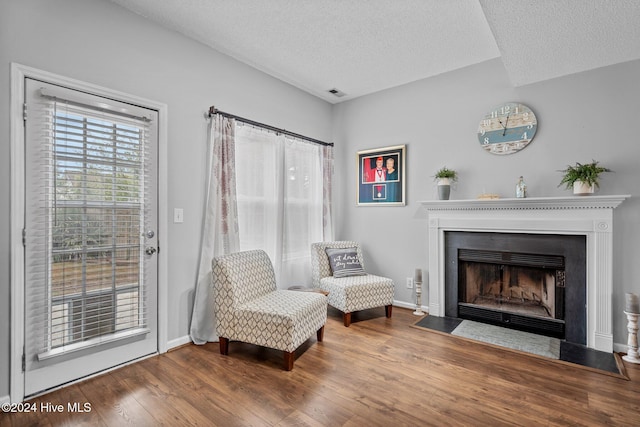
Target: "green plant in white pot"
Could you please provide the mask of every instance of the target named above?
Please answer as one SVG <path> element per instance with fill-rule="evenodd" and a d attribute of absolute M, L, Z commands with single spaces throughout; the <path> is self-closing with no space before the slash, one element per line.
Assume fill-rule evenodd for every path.
<path fill-rule="evenodd" d="M 456 171 L 444 167 L 437 171 L 434 177 L 437 183 L 438 189 L 438 195 L 440 200 L 449 200 L 450 194 L 451 184 L 457 181 L 458 175 Z"/>
<path fill-rule="evenodd" d="M 595 188 L 599 188 L 599 178 L 601 173 L 606 172 L 611 172 L 611 170 L 605 167 L 599 165 L 598 161 L 592 160 L 592 162 L 583 164 L 576 162 L 575 166 L 569 165 L 566 169 L 559 171 L 564 174 L 559 186 L 565 185 L 567 189 L 573 189 L 573 193 L 576 195 L 586 195 L 594 193 Z"/>

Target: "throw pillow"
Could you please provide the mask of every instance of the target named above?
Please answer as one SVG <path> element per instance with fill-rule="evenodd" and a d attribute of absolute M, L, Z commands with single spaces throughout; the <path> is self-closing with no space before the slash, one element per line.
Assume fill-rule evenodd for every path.
<path fill-rule="evenodd" d="M 334 278 L 338 278 L 361 275 L 367 275 L 359 261 L 356 248 L 335 249 L 327 248 L 325 250 L 329 259 L 331 268 Z"/>

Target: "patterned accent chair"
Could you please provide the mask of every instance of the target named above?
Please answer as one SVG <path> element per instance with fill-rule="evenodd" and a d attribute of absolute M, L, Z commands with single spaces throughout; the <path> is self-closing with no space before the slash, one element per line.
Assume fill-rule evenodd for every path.
<path fill-rule="evenodd" d="M 328 304 L 342 312 L 344 326 L 348 327 L 351 323 L 351 313 L 357 311 L 384 306 L 386 317 L 391 318 L 395 287 L 393 281 L 389 278 L 368 274 L 337 278 L 333 276 L 328 256 L 325 250 L 326 248 L 337 249 L 356 248 L 360 264 L 364 267 L 362 252 L 359 243 L 352 241 L 337 241 L 333 242 L 324 242 L 312 243 L 311 249 L 312 287 L 328 292 Z"/>
<path fill-rule="evenodd" d="M 327 317 L 327 298 L 321 293 L 286 290 L 278 290 L 272 264 L 267 254 L 261 250 L 252 250 L 215 257 L 212 262 L 212 282 L 214 289 L 214 308 L 216 315 L 221 355 L 228 355 L 229 340 L 234 340 L 284 351 L 284 366 L 287 371 L 293 369 L 295 350 L 315 333 L 319 343 L 323 340 L 324 327 Z"/>

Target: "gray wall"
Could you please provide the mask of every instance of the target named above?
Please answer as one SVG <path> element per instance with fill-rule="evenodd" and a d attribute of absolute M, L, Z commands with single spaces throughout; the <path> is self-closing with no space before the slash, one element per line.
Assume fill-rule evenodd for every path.
<path fill-rule="evenodd" d="M 168 224 L 168 236 L 162 237 L 162 249 L 169 251 L 168 340 L 174 340 L 186 336 L 188 332 L 197 264 L 203 204 L 207 122 L 204 118 L 205 111 L 212 103 L 221 109 L 322 140 L 329 140 L 331 136 L 331 105 L 176 33 L 164 29 L 105 0 L 0 0 L 0 372 L 0 398 L 9 394 L 10 286 L 9 267 L 10 169 L 9 111 L 10 77 L 10 63 L 14 62 L 165 103 L 169 112 L 168 133 L 169 181 L 168 196 L 169 219 L 174 206 L 184 208 L 184 224 Z"/>
<path fill-rule="evenodd" d="M 337 144 L 336 161 L 336 208 L 336 233 L 339 238 L 359 240 L 364 246 L 367 268 L 395 279 L 398 301 L 413 301 L 412 291 L 406 289 L 405 279 L 412 276 L 415 268 L 428 268 L 427 223 L 418 201 L 438 199 L 432 175 L 444 165 L 459 171 L 460 179 L 451 196 L 457 199 L 476 198 L 479 193 L 497 193 L 504 197 L 514 197 L 517 178 L 523 174 L 531 197 L 571 195 L 568 191 L 557 187 L 562 175 L 557 171 L 574 162 L 588 162 L 595 159 L 616 172 L 602 175 L 600 194 L 632 194 L 631 198 L 614 211 L 614 292 L 613 296 L 614 342 L 626 345 L 626 321 L 623 313 L 625 292 L 640 292 L 640 269 L 638 245 L 640 241 L 640 196 L 637 185 L 640 181 L 640 148 L 637 124 L 640 119 L 640 60 L 517 88 L 511 86 L 501 61 L 497 59 L 343 103 L 334 108 L 334 140 Z M 356 167 L 355 153 L 359 150 L 398 144 L 407 144 L 408 204 L 404 207 L 385 207 L 355 206 Z M 498 104 L 518 100 L 529 106 L 537 116 L 539 127 L 533 142 L 521 152 L 505 156 L 491 155 L 481 148 L 475 134 L 482 116 Z"/>

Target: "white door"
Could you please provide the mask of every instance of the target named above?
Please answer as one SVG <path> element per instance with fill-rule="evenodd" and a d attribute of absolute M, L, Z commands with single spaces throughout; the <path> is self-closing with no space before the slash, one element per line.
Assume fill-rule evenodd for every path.
<path fill-rule="evenodd" d="M 27 78 L 25 82 L 26 115 L 25 130 L 25 220 L 23 236 L 25 252 L 25 304 L 24 395 L 28 396 L 139 358 L 157 352 L 157 181 L 158 115 L 156 111 Z"/>

